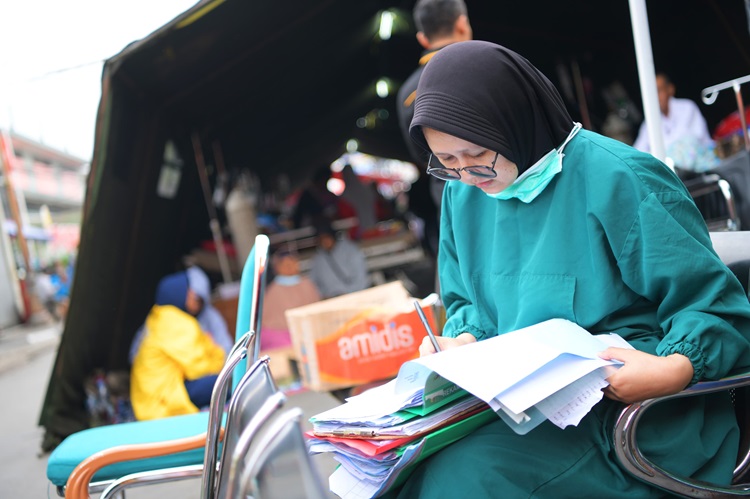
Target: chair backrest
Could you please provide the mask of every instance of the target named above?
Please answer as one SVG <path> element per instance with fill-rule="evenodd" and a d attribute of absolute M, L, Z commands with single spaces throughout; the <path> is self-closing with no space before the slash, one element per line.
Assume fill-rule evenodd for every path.
<path fill-rule="evenodd" d="M 260 346 L 260 333 L 262 318 L 263 301 L 265 292 L 270 248 L 270 241 L 266 235 L 256 235 L 255 243 L 244 265 L 241 278 L 235 332 L 235 337 L 239 338 L 248 331 L 254 332 L 253 343 L 248 363 L 241 363 L 235 371 L 233 382 L 233 390 L 236 388 L 246 369 L 259 358 Z"/>
<path fill-rule="evenodd" d="M 720 164 L 710 171 L 717 174 L 725 181 L 732 192 L 736 207 L 736 212 L 739 219 L 739 225 L 737 228 L 743 231 L 750 231 L 750 155 L 747 151 L 743 151 L 723 160 Z"/>
<path fill-rule="evenodd" d="M 251 445 L 256 435 L 264 426 L 267 422 L 286 402 L 286 396 L 281 392 L 277 392 L 267 399 L 259 410 L 253 415 L 248 424 L 243 429 L 235 447 L 232 452 L 228 460 L 224 464 L 226 470 L 225 479 L 220 484 L 219 490 L 217 494 L 217 499 L 224 499 L 237 497 L 241 486 L 240 479 L 246 456 Z"/>
<path fill-rule="evenodd" d="M 209 492 L 213 487 L 215 475 L 211 470 L 215 470 L 218 459 L 218 444 L 223 411 L 231 377 L 235 368 L 247 355 L 249 342 L 251 337 L 249 332 L 239 338 L 230 351 L 224 366 L 218 376 L 213 388 L 209 409 L 209 414 L 206 443 L 204 454 L 204 467 L 202 477 L 202 497 L 209 497 Z"/>
<path fill-rule="evenodd" d="M 228 463 L 238 443 L 243 429 L 247 427 L 254 415 L 259 412 L 264 403 L 278 391 L 269 368 L 269 359 L 266 355 L 251 365 L 238 384 L 229 406 L 226 421 L 217 482 L 214 486 L 218 496 L 221 489 L 227 482 L 229 472 Z"/>
<path fill-rule="evenodd" d="M 255 436 L 247 453 L 240 478 L 241 490 L 241 497 L 249 497 L 268 499 L 292 499 L 296 498 L 321 499 L 328 497 L 308 451 L 303 435 L 302 422 L 303 412 L 298 407 L 278 412 L 263 425 Z"/>
<path fill-rule="evenodd" d="M 711 232 L 710 235 L 714 249 L 723 262 L 727 265 L 750 259 L 750 231 L 726 231 L 722 232 Z"/>
<path fill-rule="evenodd" d="M 710 230 L 740 230 L 740 217 L 738 213 L 736 198 L 729 183 L 717 174 L 703 173 L 697 174 L 674 168 L 683 181 Z"/>
<path fill-rule="evenodd" d="M 747 295 L 750 290 L 750 231 L 729 231 L 727 232 L 714 232 L 710 233 L 713 245 L 715 250 L 723 262 L 730 268 L 742 285 Z"/>
<path fill-rule="evenodd" d="M 710 233 L 714 248 L 721 259 L 733 272 L 748 293 L 748 283 L 750 279 L 750 231 L 731 231 L 727 232 L 714 232 Z M 734 479 L 735 483 L 746 480 L 750 466 L 750 430 L 745 422 L 750 421 L 750 388 L 746 387 L 732 389 L 732 397 L 740 429 L 740 445 L 737 465 Z"/>

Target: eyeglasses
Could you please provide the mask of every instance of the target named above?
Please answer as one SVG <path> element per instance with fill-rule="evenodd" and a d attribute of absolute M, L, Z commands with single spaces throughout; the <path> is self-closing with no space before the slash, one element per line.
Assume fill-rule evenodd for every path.
<path fill-rule="evenodd" d="M 432 167 L 431 163 L 433 156 L 431 153 L 428 160 L 427 173 L 437 178 L 448 181 L 453 180 L 457 180 L 461 178 L 461 171 L 466 171 L 469 175 L 484 178 L 495 178 L 497 175 L 494 169 L 499 153 L 496 152 L 495 158 L 493 160 L 491 166 L 475 165 L 477 166 L 469 166 L 461 168 L 448 168 L 441 165 L 440 167 Z"/>

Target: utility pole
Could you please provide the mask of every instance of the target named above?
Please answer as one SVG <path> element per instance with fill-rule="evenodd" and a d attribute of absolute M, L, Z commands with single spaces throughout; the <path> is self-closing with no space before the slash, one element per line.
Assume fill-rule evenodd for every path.
<path fill-rule="evenodd" d="M 22 298 L 25 310 L 22 314 L 24 321 L 28 319 L 31 313 L 30 298 L 27 284 L 29 283 L 32 271 L 30 261 L 30 256 L 27 242 L 24 236 L 22 219 L 19 211 L 17 199 L 11 176 L 11 162 L 15 159 L 15 155 L 12 143 L 8 133 L 4 130 L 0 130 L 0 163 L 6 189 L 8 202 L 12 217 L 16 225 L 16 239 L 23 259 L 25 275 L 20 276 Z"/>

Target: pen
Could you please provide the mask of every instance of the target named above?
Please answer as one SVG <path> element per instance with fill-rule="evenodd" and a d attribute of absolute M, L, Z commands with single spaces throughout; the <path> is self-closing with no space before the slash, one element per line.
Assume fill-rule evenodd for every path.
<path fill-rule="evenodd" d="M 414 305 L 416 309 L 420 319 L 423 324 L 436 352 L 440 352 L 441 349 L 436 338 L 422 309 L 418 300 L 414 300 Z"/>
<path fill-rule="evenodd" d="M 342 438 L 374 438 L 378 436 L 376 431 L 372 429 L 339 429 L 326 432 L 315 433 L 316 435 L 325 436 L 330 436 Z"/>

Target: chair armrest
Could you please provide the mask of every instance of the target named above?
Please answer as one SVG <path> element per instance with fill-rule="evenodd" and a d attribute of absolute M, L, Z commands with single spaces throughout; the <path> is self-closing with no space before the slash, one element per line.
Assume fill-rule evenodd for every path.
<path fill-rule="evenodd" d="M 125 498 L 124 489 L 131 487 L 172 482 L 189 479 L 201 478 L 204 470 L 204 464 L 190 465 L 158 470 L 153 470 L 133 473 L 122 477 L 109 483 L 98 498 L 102 499 Z"/>
<path fill-rule="evenodd" d="M 83 461 L 73 470 L 66 486 L 65 497 L 69 499 L 87 499 L 89 495 L 89 484 L 95 473 L 104 467 L 119 462 L 140 459 L 153 458 L 200 448 L 206 446 L 207 432 L 195 436 L 168 441 L 142 444 L 116 446 L 94 454 Z M 223 437 L 223 428 L 219 437 Z"/>
<path fill-rule="evenodd" d="M 647 410 L 656 404 L 668 400 L 712 393 L 750 385 L 750 372 L 713 381 L 705 381 L 697 383 L 676 394 L 647 400 L 628 405 L 621 411 L 613 431 L 615 452 L 622 466 L 629 472 L 641 480 L 672 493 L 694 498 L 724 498 L 734 496 L 750 496 L 750 488 L 744 485 L 720 486 L 674 474 L 659 467 L 643 455 L 637 443 L 637 425 Z M 739 476 L 747 467 L 750 456 L 746 454 L 734 471 L 734 477 Z"/>

